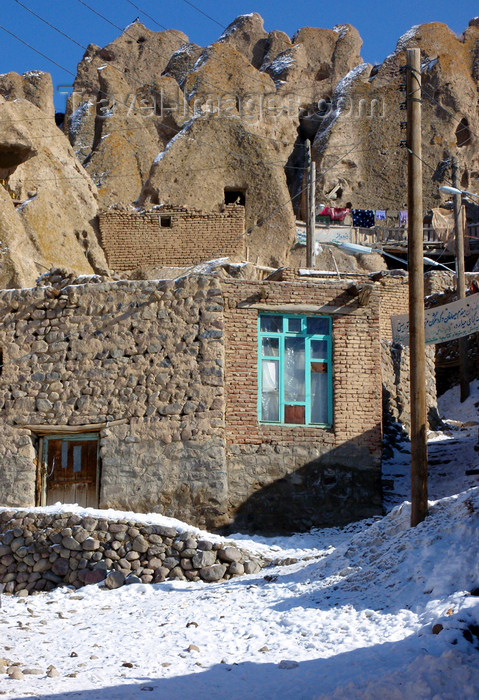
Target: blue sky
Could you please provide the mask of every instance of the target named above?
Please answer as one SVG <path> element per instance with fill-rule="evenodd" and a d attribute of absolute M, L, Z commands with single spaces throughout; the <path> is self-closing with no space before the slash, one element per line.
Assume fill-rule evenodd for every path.
<path fill-rule="evenodd" d="M 467 26 L 469 20 L 479 13 L 478 3 L 467 0 L 448 2 L 437 0 L 403 0 L 399 2 L 348 1 L 329 3 L 307 0 L 300 3 L 289 0 L 243 2 L 239 1 L 202 0 L 161 0 L 86 0 L 84 1 L 117 26 L 123 28 L 138 16 L 148 28 L 160 31 L 158 24 L 184 32 L 197 44 L 206 45 L 215 41 L 226 26 L 238 15 L 253 11 L 259 12 L 264 19 L 266 30 L 279 29 L 291 35 L 302 26 L 331 28 L 336 24 L 349 23 L 357 28 L 364 42 L 362 53 L 364 60 L 372 63 L 381 62 L 394 48 L 398 38 L 413 25 L 434 21 L 445 22 L 455 33 L 461 33 Z M 104 46 L 118 36 L 120 31 L 76 0 L 20 0 L 1 0 L 0 25 L 45 55 L 41 56 L 0 28 L 0 73 L 11 71 L 21 73 L 35 68 L 52 73 L 57 110 L 63 110 L 65 98 L 60 95 L 72 81 L 77 65 L 83 54 L 83 49 L 30 14 L 22 5 L 27 7 L 82 45 L 93 43 Z M 193 5 L 211 17 L 204 17 Z M 150 15 L 157 23 L 144 15 L 141 10 Z"/>

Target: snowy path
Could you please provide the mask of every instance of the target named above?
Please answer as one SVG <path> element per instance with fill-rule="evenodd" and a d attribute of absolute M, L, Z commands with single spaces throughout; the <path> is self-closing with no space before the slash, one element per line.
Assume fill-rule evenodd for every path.
<path fill-rule="evenodd" d="M 177 700 L 212 698 L 297 699 L 338 698 L 443 700 L 479 697 L 479 622 L 479 490 L 477 476 L 465 477 L 465 469 L 478 465 L 477 425 L 469 425 L 435 437 L 430 446 L 431 467 L 430 494 L 436 500 L 426 521 L 414 529 L 409 528 L 409 503 L 402 503 L 385 516 L 338 529 L 321 530 L 288 538 L 241 540 L 278 558 L 296 556 L 298 563 L 217 584 L 174 582 L 152 585 L 133 585 L 108 592 L 92 585 L 77 591 L 62 589 L 25 599 L 3 596 L 0 612 L 0 656 L 21 664 L 21 669 L 39 669 L 19 682 L 0 674 L 0 696 L 8 698 L 47 697 L 53 700 L 111 698 L 122 700 L 145 697 Z M 397 451 L 387 468 L 397 474 L 391 499 L 407 500 L 409 453 Z M 450 395 L 443 399 L 449 416 L 461 421 L 477 412 L 478 382 L 468 406 L 457 407 Z M 59 672 L 57 677 L 48 678 L 45 671 L 52 663 Z M 432 634 L 435 623 L 443 627 L 439 634 Z"/>

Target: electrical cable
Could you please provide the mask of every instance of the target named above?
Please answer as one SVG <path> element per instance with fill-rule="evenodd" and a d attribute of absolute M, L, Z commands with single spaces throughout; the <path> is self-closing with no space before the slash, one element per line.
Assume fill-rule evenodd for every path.
<path fill-rule="evenodd" d="M 71 41 L 85 50 L 88 48 L 80 44 L 73 38 L 61 30 L 57 27 L 46 20 L 36 13 L 30 10 L 26 5 L 22 3 L 18 0 L 14 0 L 14 1 L 47 25 Z M 178 133 L 184 128 L 183 126 L 179 129 L 165 125 L 162 125 L 163 128 Z M 28 46 L 48 60 L 56 64 L 56 62 L 51 59 L 37 50 L 33 47 L 27 44 Z M 104 91 L 100 89 L 95 85 L 94 86 L 96 91 L 103 94 L 109 98 L 112 97 Z M 194 139 L 199 143 L 203 143 L 203 144 L 213 148 L 217 147 L 217 145 L 206 142 L 201 142 L 197 139 Z M 112 69 L 113 68 L 123 76 L 122 72 L 116 65 L 111 65 Z M 87 4 L 82 2 L 82 0 L 77 0 L 82 4 L 91 9 Z M 142 87 L 144 86 L 140 81 L 133 79 Z M 122 102 L 124 106 L 129 108 L 132 106 Z M 256 136 L 253 132 L 249 132 L 248 130 L 244 130 L 246 131 L 254 136 Z M 127 139 L 131 146 L 135 149 L 135 146 Z M 92 11 L 102 17 L 104 16 L 93 10 Z M 271 140 L 277 143 L 277 139 L 269 139 Z M 294 144 L 287 144 L 286 142 L 282 145 L 296 145 Z M 126 131 L 134 130 L 128 128 L 124 130 Z M 22 41 L 20 38 L 13 35 L 20 41 Z M 138 127 L 138 129 L 142 129 L 144 127 Z M 103 18 L 107 21 L 110 21 L 106 18 Z M 41 137 L 32 137 L 35 138 L 43 138 Z M 109 133 L 112 133 L 116 130 L 111 130 L 113 131 Z M 113 24 L 114 27 L 118 26 Z M 9 33 L 8 30 L 4 30 Z M 74 75 L 73 73 L 70 74 Z M 5 29 L 1 27 L 0 28 Z"/>
<path fill-rule="evenodd" d="M 92 11 L 96 14 L 103 18 L 103 19 L 121 30 L 121 28 L 120 28 L 95 10 L 94 10 L 86 3 L 82 0 L 77 0 L 78 2 L 86 7 Z M 79 43 L 64 33 L 61 30 L 57 30 L 65 36 L 76 43 Z M 236 154 L 233 152 L 229 152 L 229 154 L 234 156 L 240 159 L 244 159 L 240 155 Z M 204 142 L 203 141 L 204 144 L 209 146 L 210 147 L 215 147 L 215 145 L 210 143 Z M 184 126 L 183 128 L 178 130 L 174 129 L 170 129 L 173 131 L 177 131 L 177 133 L 178 133 L 183 130 Z M 188 137 L 197 142 L 202 143 L 197 139 L 193 137 Z M 365 137 L 358 143 L 361 143 L 370 134 L 366 134 Z M 256 137 L 258 136 L 253 133 L 246 130 L 247 132 Z M 341 157 L 346 157 L 352 151 L 347 151 L 349 152 L 344 155 Z M 127 140 L 133 148 L 133 144 L 127 139 Z M 43 19 L 37 15 L 35 12 L 35 16 L 39 17 L 39 19 Z M 352 150 L 357 147 L 358 144 L 355 145 Z M 49 23 L 48 22 L 49 26 L 54 26 Z M 23 6 L 27 9 L 28 9 L 24 4 Z M 373 131 L 371 127 L 370 132 Z M 48 56 L 43 56 L 46 57 L 48 60 Z M 30 183 L 33 180 L 29 180 Z M 56 29 L 58 28 L 54 27 L 52 27 Z M 119 69 L 115 67 L 118 71 Z M 103 92 L 105 91 L 101 91 L 99 92 Z M 171 127 L 167 127 L 165 128 L 169 128 Z M 56 180 L 56 178 L 53 179 Z M 329 167 L 328 170 L 330 169 Z"/>
<path fill-rule="evenodd" d="M 190 6 L 198 12 L 210 20 L 224 30 L 225 28 L 222 24 L 212 17 L 206 13 L 194 4 L 188 0 L 181 0 Z"/>
<path fill-rule="evenodd" d="M 123 34 L 132 38 L 135 39 L 135 37 L 129 34 L 127 30 L 122 28 L 107 17 L 93 8 L 84 0 L 75 0 L 80 4 L 118 30 Z M 168 61 L 171 57 L 171 56 L 154 49 L 150 46 L 147 46 L 148 50 L 152 53 Z M 203 78 L 202 81 L 203 84 L 212 88 L 218 90 L 218 87 Z M 251 79 L 264 87 L 263 81 L 252 74 Z M 298 90 L 297 93 L 306 95 L 310 97 L 310 91 L 303 90 L 305 91 Z M 219 89 L 223 95 L 228 95 L 231 94 L 227 91 Z M 268 75 L 264 71 L 262 75 Z M 205 50 L 210 47 L 204 47 Z"/>
<path fill-rule="evenodd" d="M 60 34 L 71 41 L 72 41 L 79 47 L 83 49 L 87 48 L 81 44 L 71 37 L 65 33 L 60 29 L 38 14 L 24 4 L 19 0 L 12 0 L 17 4 L 22 7 L 34 16 L 40 20 Z"/>
<path fill-rule="evenodd" d="M 272 216 L 285 206 L 299 197 L 303 193 L 305 188 L 303 188 L 303 189 L 291 198 L 288 201 L 272 212 L 271 213 L 267 218 L 269 218 Z M 89 6 L 87 3 L 83 2 L 83 0 L 76 0 L 86 7 L 95 13 L 114 26 L 117 26 L 109 20 Z M 348 155 L 359 146 L 361 142 L 365 140 L 370 134 L 366 134 L 364 138 L 359 142 L 355 145 L 353 147 L 351 150 L 344 154 L 343 154 L 339 160 L 341 160 Z M 317 179 L 316 177 L 315 183 L 318 182 L 319 178 L 324 176 L 324 174 L 330 170 L 335 167 L 335 165 L 340 161 L 336 161 L 336 163 L 332 164 L 325 172 L 319 173 Z M 257 227 L 258 227 L 258 224 L 255 225 L 248 230 L 247 235 L 250 235 L 253 230 Z M 60 30 L 57 30 L 61 33 L 68 38 L 69 38 L 77 44 L 79 43 L 72 39 L 66 35 Z M 23 42 L 21 43 L 27 43 L 17 37 L 12 34 L 16 38 Z M 32 13 L 40 19 L 43 19 L 36 14 L 37 13 Z M 27 9 L 25 5 L 22 4 L 24 3 L 18 3 Z M 54 26 L 49 23 L 48 23 L 50 27 L 51 26 L 56 29 Z M 48 59 L 48 57 L 41 54 L 42 55 Z M 207 145 L 212 146 L 212 143 Z M 428 167 L 432 167 L 433 166 L 429 166 L 427 163 Z M 227 167 L 225 166 L 218 166 L 221 167 Z M 261 222 L 264 223 L 265 219 Z M 18 2 L 18 0 L 14 1 Z M 6 30 L 9 34 L 8 30 Z M 289 167 L 293 167 L 295 166 L 291 166 Z M 189 170 L 192 171 L 193 169 Z M 4 29 L 3 26 L 2 29 Z M 195 140 L 197 139 L 192 139 Z M 236 154 L 231 154 L 234 155 Z"/>
<path fill-rule="evenodd" d="M 88 48 L 78 42 L 72 37 L 29 8 L 28 6 L 18 0 L 12 0 L 41 21 L 64 37 L 68 39 L 75 44 L 84 50 Z M 77 0 L 78 2 L 116 28 L 123 33 L 129 34 L 128 33 L 112 22 L 106 17 L 92 8 L 86 3 L 81 0 Z M 56 65 L 64 69 L 72 75 L 74 75 L 72 72 L 56 63 L 53 59 L 42 53 L 29 44 L 25 44 L 30 48 L 40 55 Z M 262 138 L 272 141 L 274 143 L 279 143 L 282 145 L 288 145 L 297 146 L 299 141 L 292 142 L 282 141 L 272 137 L 262 136 Z M 111 97 L 106 93 L 99 89 L 97 85 L 92 85 L 95 89 L 95 91 L 103 94 L 107 97 Z M 118 71 L 124 78 L 122 71 L 118 67 L 111 63 L 111 67 Z M 153 52 L 164 58 L 170 58 L 166 54 L 162 54 L 156 51 Z M 130 0 L 124 0 L 134 5 L 135 9 L 140 9 L 138 5 L 133 4 Z M 143 84 L 133 78 L 141 87 L 143 87 Z M 208 81 L 203 81 L 206 85 L 212 85 Z M 12 34 L 16 38 L 24 43 L 20 38 Z M 229 93 L 223 91 L 223 95 L 228 95 Z M 255 82 L 261 82 L 258 78 Z M 129 106 L 123 103 L 125 107 Z M 151 47 L 148 48 L 153 51 Z M 8 30 L 5 29 L 9 34 Z M 156 21 L 152 18 L 153 21 Z"/>
<path fill-rule="evenodd" d="M 15 34 L 0 24 L 0 29 L 2 30 L 35 52 L 67 73 L 71 75 L 76 78 L 75 74 L 67 68 L 49 57 Z"/>
<path fill-rule="evenodd" d="M 155 24 L 164 30 L 167 30 L 167 27 L 159 23 L 149 14 L 145 11 L 143 10 L 131 0 L 125 0 L 125 1 L 136 9 L 142 14 L 150 19 Z"/>

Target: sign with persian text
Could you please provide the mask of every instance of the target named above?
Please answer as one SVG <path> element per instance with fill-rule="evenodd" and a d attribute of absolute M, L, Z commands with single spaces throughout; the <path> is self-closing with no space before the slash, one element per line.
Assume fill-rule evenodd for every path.
<path fill-rule="evenodd" d="M 444 305 L 425 310 L 425 344 L 436 344 L 466 336 L 479 331 L 479 294 L 473 294 L 463 299 Z M 393 341 L 405 345 L 409 345 L 409 314 L 391 316 Z"/>
<path fill-rule="evenodd" d="M 352 238 L 352 231 L 350 226 L 339 226 L 323 227 L 316 225 L 314 237 L 316 243 L 334 243 L 351 242 Z M 302 245 L 306 245 L 306 226 L 296 224 L 296 243 Z"/>

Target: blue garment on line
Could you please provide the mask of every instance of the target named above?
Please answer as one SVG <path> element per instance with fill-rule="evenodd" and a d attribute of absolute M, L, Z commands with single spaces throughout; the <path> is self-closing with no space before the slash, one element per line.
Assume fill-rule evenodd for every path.
<path fill-rule="evenodd" d="M 363 228 L 370 228 L 374 226 L 375 220 L 375 213 L 373 210 L 369 210 L 353 209 L 352 212 L 353 222 L 353 226 Z"/>

